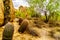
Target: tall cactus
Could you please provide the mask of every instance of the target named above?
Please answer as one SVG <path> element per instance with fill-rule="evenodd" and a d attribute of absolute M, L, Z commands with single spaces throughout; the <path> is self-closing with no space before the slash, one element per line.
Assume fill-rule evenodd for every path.
<path fill-rule="evenodd" d="M 10 21 L 10 16 L 9 18 L 10 12 L 10 8 L 9 3 L 10 5 L 10 0 L 3 0 L 4 8 L 4 23 L 8 23 L 6 22 Z"/>
<path fill-rule="evenodd" d="M 14 12 L 12 2 L 12 0 L 3 0 L 4 8 L 4 23 L 5 25 L 8 21 L 12 21 L 14 18 Z"/>

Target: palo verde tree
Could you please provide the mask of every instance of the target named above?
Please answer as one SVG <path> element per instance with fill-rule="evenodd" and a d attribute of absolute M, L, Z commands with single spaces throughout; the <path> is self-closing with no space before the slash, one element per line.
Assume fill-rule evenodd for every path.
<path fill-rule="evenodd" d="M 30 4 L 30 6 L 32 6 L 37 9 L 38 12 L 39 11 L 41 14 L 43 12 L 45 16 L 45 22 L 48 22 L 52 18 L 56 20 L 59 15 L 60 12 L 59 9 L 60 10 L 59 6 L 60 7 L 60 0 L 27 0 L 27 1 Z M 37 6 L 38 5 L 38 6 Z M 36 8 L 37 7 L 37 8 Z"/>
<path fill-rule="evenodd" d="M 47 11 L 48 9 L 50 13 L 48 17 L 48 21 L 49 19 L 53 19 L 57 21 L 59 16 L 60 16 L 59 12 L 60 13 L 59 9 L 60 10 L 59 6 L 60 8 L 60 0 L 49 0 L 49 2 L 47 6 L 46 7 Z"/>

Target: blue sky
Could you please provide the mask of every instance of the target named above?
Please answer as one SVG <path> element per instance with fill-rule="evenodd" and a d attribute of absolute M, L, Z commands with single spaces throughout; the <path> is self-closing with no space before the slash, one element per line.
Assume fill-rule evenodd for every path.
<path fill-rule="evenodd" d="M 12 0 L 13 2 L 14 8 L 17 9 L 18 9 L 18 7 L 22 5 L 25 6 L 29 7 L 29 5 L 27 1 L 25 0 Z"/>

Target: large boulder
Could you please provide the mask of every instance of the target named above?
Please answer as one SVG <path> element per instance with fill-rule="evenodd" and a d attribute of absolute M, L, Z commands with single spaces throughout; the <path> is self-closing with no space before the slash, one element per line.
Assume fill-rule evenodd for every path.
<path fill-rule="evenodd" d="M 0 26 L 3 24 L 4 20 L 4 9 L 3 2 L 4 1 L 0 0 Z"/>
<path fill-rule="evenodd" d="M 14 20 L 15 18 L 15 12 L 12 0 L 10 0 L 10 17 L 11 17 L 10 21 Z"/>
<path fill-rule="evenodd" d="M 9 21 L 13 21 L 15 17 L 13 4 L 12 1 L 13 0 L 0 0 L 0 26 L 4 25 L 5 24 Z"/>

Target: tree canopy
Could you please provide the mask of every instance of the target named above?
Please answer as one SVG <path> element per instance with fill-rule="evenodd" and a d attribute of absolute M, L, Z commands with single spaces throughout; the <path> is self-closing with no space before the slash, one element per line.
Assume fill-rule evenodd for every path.
<path fill-rule="evenodd" d="M 59 9 L 60 10 L 60 0 L 27 0 L 27 2 L 30 4 L 30 6 L 31 6 L 35 8 L 37 7 L 37 10 L 40 11 L 41 14 L 41 11 L 45 13 L 45 10 L 47 15 L 47 12 L 49 12 L 49 14 L 51 17 L 48 17 L 48 18 L 51 18 L 52 16 L 54 16 L 56 20 L 56 16 L 59 16 L 60 15 L 59 13 L 60 13 Z M 39 5 L 37 6 L 37 5 Z M 55 15 L 57 15 L 55 16 Z M 39 8 L 38 7 L 39 7 Z M 45 16 L 46 16 L 46 15 Z"/>

